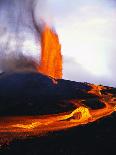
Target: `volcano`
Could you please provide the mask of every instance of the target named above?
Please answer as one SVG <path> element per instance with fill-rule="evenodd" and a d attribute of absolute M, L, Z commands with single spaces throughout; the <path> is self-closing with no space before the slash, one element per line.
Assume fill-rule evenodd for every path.
<path fill-rule="evenodd" d="M 113 128 L 114 124 L 116 107 L 116 88 L 106 86 L 98 85 L 87 83 L 78 82 L 62 79 L 62 61 L 61 46 L 59 42 L 58 36 L 54 29 L 45 24 L 44 24 L 42 29 L 40 33 L 41 51 L 40 62 L 32 62 L 31 65 L 35 69 L 32 71 L 19 71 L 15 70 L 11 72 L 3 72 L 0 76 L 0 144 L 1 148 L 0 153 L 11 154 L 64 154 L 76 154 L 85 155 L 96 154 L 100 154 L 99 151 L 103 153 L 104 147 L 102 151 L 101 151 L 102 145 L 106 144 L 105 154 L 109 152 L 111 155 L 111 150 L 114 150 L 114 145 L 110 146 L 110 143 L 115 143 L 116 141 L 115 133 Z M 102 138 L 103 134 L 105 136 L 109 133 L 113 135 L 114 139 L 111 137 Z M 96 145 L 98 148 L 95 154 L 94 152 Z M 38 30 L 37 24 L 35 25 L 36 29 Z M 111 116 L 111 120 L 106 120 L 110 118 Z M 100 123 L 98 126 L 98 120 Z M 36 24 L 36 22 L 32 23 Z M 107 126 L 107 122 L 109 122 Z"/>
<path fill-rule="evenodd" d="M 76 127 L 85 124 L 90 124 L 91 122 L 95 122 L 101 118 L 105 121 L 107 120 L 106 116 L 111 116 L 115 119 L 115 114 L 114 114 L 116 107 L 116 88 L 109 87 L 105 86 L 97 86 L 93 84 L 77 82 L 61 79 L 57 80 L 58 84 L 54 84 L 50 78 L 46 76 L 39 73 L 33 72 L 21 73 L 15 73 L 5 74 L 5 73 L 0 76 L 0 113 L 1 117 L 0 122 L 0 142 L 2 146 L 9 144 L 14 146 L 17 145 L 17 147 L 21 146 L 17 144 L 17 141 L 27 141 L 27 145 L 31 142 L 27 138 L 37 137 L 31 140 L 37 143 L 37 139 L 41 139 L 42 136 L 44 140 L 48 137 L 44 136 L 49 133 L 57 133 L 65 135 L 64 129 L 72 135 L 72 128 L 79 130 L 81 130 Z M 97 127 L 96 123 L 93 124 Z M 5 151 L 9 152 L 6 148 Z M 12 151 L 16 151 L 14 148 Z M 49 141 L 49 136 L 47 140 Z"/>

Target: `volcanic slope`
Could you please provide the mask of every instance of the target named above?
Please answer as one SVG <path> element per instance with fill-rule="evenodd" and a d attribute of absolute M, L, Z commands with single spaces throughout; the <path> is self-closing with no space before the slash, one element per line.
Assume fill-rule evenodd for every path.
<path fill-rule="evenodd" d="M 32 72 L 28 72 L 26 73 L 9 73 L 11 74 L 5 73 L 0 75 L 0 115 L 6 116 L 7 115 L 34 115 L 49 114 L 53 114 L 61 112 L 66 112 L 75 109 L 75 108 L 74 104 L 70 101 L 73 99 L 80 100 L 84 100 L 83 103 L 86 106 L 88 106 L 93 109 L 101 108 L 105 105 L 99 100 L 99 95 L 98 95 L 94 93 L 87 93 L 92 90 L 92 88 L 94 85 L 86 83 L 76 82 L 62 79 L 58 80 L 58 84 L 54 84 L 51 78 L 48 77 L 38 73 Z M 104 87 L 105 89 L 101 90 L 101 93 L 106 94 L 106 93 L 110 93 L 114 96 L 116 96 L 116 88 Z"/>

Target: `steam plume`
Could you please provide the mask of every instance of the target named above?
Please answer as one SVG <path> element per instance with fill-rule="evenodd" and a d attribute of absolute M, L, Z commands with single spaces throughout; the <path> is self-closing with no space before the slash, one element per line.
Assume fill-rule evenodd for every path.
<path fill-rule="evenodd" d="M 0 70 L 3 71 L 16 71 L 30 69 L 34 71 L 35 69 L 35 64 L 39 62 L 40 46 L 40 33 L 42 29 L 42 19 L 44 19 L 47 23 L 48 21 L 48 15 L 46 15 L 50 13 L 45 14 L 44 11 L 44 7 L 46 7 L 46 1 L 32 0 L 11 0 L 13 1 L 7 0 L 1 0 L 0 3 L 0 35 L 1 33 L 0 40 Z"/>

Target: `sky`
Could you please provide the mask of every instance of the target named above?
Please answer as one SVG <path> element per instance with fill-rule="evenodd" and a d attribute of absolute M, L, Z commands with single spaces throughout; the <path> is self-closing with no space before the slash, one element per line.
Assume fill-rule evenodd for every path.
<path fill-rule="evenodd" d="M 99 84 L 110 85 L 116 86 L 116 68 L 115 70 L 116 63 L 115 58 L 116 60 L 116 42 L 115 44 L 116 36 L 116 17 L 115 19 L 116 13 L 116 1 L 114 0 L 58 0 L 48 0 L 52 11 L 53 11 L 54 19 L 55 26 L 59 36 L 62 47 L 62 51 L 64 58 L 64 78 L 73 80 L 78 81 L 84 81 L 91 82 Z"/>
<path fill-rule="evenodd" d="M 42 17 L 51 25 L 55 27 L 57 34 L 58 32 L 60 42 L 62 46 L 63 64 L 63 78 L 75 81 L 86 82 L 107 85 L 112 86 L 116 86 L 116 68 L 115 70 L 116 62 L 116 42 L 115 44 L 116 36 L 116 30 L 115 32 L 116 24 L 116 1 L 114 0 L 12 0 L 12 2 L 9 0 L 0 0 L 0 30 L 1 34 L 0 39 L 0 69 L 2 69 L 3 64 L 6 64 L 4 60 L 2 62 L 1 58 L 6 58 L 7 56 L 14 64 L 14 61 L 12 61 L 12 57 L 17 57 L 18 53 L 22 53 L 26 56 L 30 56 L 36 59 L 40 56 L 41 50 L 39 44 L 39 39 L 32 23 L 30 16 L 30 10 L 32 6 L 32 1 L 34 2 L 34 12 L 35 18 L 38 24 L 40 24 L 38 19 Z M 11 67 L 14 65 L 10 63 L 11 64 L 6 66 Z"/>

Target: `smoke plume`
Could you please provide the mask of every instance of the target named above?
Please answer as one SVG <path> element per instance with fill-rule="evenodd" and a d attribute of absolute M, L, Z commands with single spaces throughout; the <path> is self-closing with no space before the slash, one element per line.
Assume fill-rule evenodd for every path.
<path fill-rule="evenodd" d="M 43 18 L 45 22 L 48 22 L 49 20 L 46 4 L 46 1 L 32 0 L 1 0 L 0 3 L 0 35 L 1 33 L 0 40 L 0 71 L 10 71 L 29 70 L 35 70 L 35 63 L 39 63 L 40 51 L 40 33 L 42 30 Z"/>

